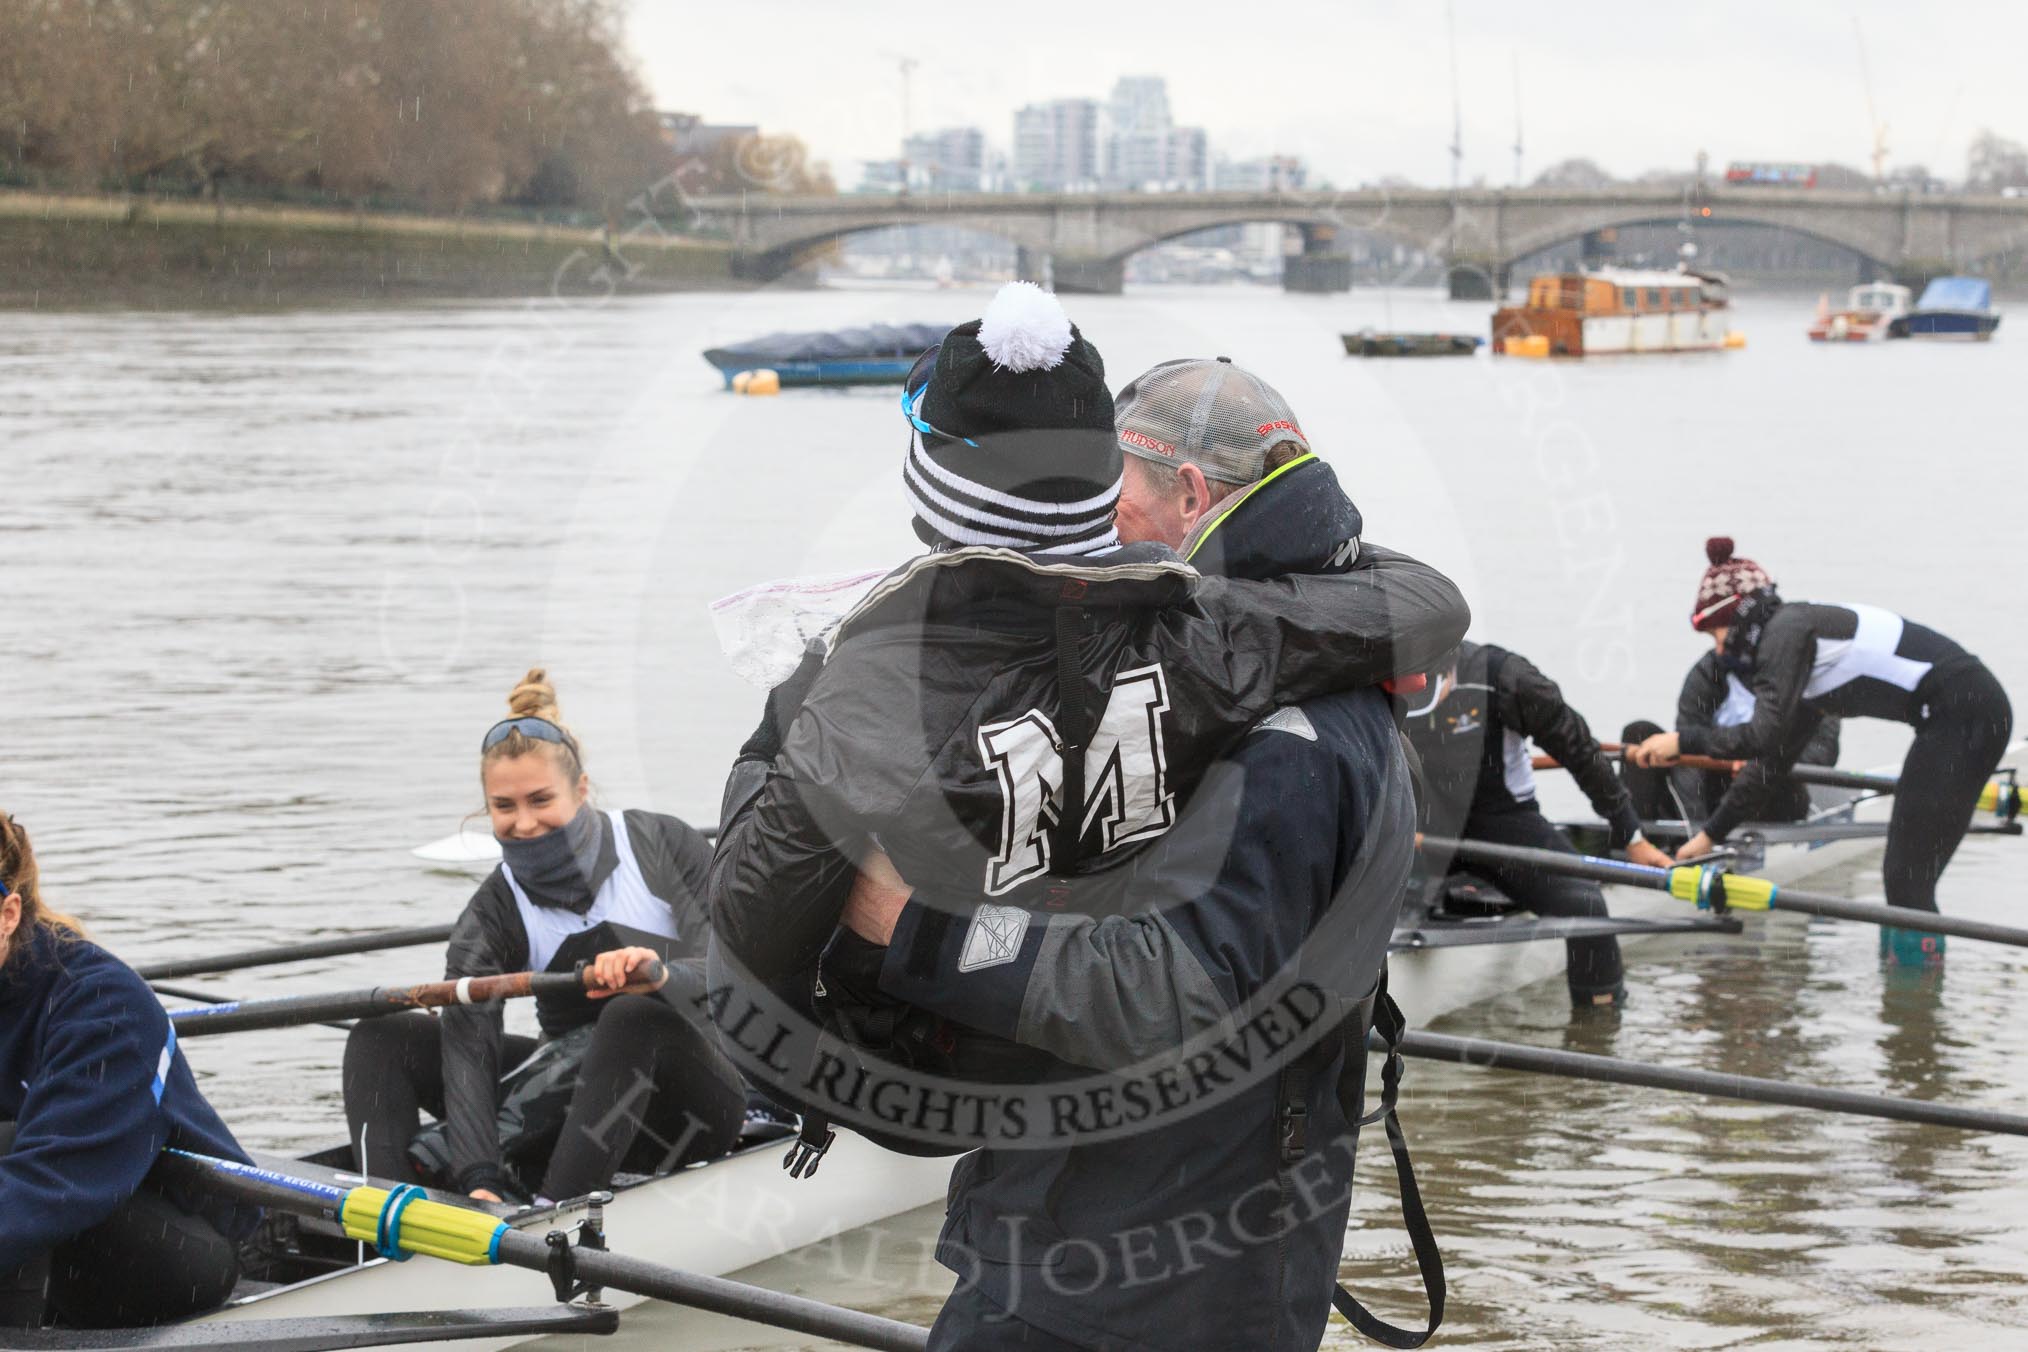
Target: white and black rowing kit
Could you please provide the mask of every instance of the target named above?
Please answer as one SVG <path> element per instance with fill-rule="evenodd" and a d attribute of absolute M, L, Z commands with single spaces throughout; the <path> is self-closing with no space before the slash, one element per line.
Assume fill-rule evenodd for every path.
<path fill-rule="evenodd" d="M 1896 789 L 1884 867 L 1888 903 L 1934 911 L 1936 882 L 1968 826 L 1982 790 L 1998 765 L 2011 733 L 2011 707 L 2003 689 L 1982 662 L 1944 634 L 1872 605 L 1783 602 L 1771 588 L 1748 594 L 1726 639 L 1727 665 L 1745 673 L 1756 701 L 1751 718 L 1738 725 L 1683 729 L 1683 753 L 1752 760 L 1705 829 L 1717 840 L 1752 814 L 1760 798 L 1797 760 L 1826 716 L 1878 718 L 1907 723 L 1917 730 Z"/>

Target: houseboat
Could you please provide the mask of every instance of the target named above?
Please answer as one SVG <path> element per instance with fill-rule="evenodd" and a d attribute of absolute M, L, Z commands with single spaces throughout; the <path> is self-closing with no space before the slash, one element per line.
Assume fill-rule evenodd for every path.
<path fill-rule="evenodd" d="M 1909 287 L 1874 281 L 1850 288 L 1845 308 L 1832 312 L 1826 299 L 1820 300 L 1818 314 L 1807 331 L 1811 341 L 1847 342 L 1874 341 L 1897 335 L 1892 332 L 1893 323 L 1909 313 L 1911 294 Z"/>
<path fill-rule="evenodd" d="M 1957 276 L 1938 277 L 1929 282 L 1915 306 L 1892 324 L 1893 335 L 1917 338 L 1950 338 L 1983 341 L 1989 340 L 2000 322 L 2000 314 L 1992 308 L 1990 284 L 1982 279 Z"/>
<path fill-rule="evenodd" d="M 1516 355 L 1576 356 L 1600 354 L 1696 351 L 1743 345 L 1729 330 L 1730 309 L 1724 277 L 1709 273 L 1608 268 L 1589 272 L 1538 275 L 1531 281 L 1525 305 L 1499 308 L 1492 321 L 1494 351 Z"/>

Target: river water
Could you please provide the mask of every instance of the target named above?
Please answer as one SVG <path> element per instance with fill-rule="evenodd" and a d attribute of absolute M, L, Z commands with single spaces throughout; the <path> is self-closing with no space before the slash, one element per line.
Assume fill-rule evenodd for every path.
<path fill-rule="evenodd" d="M 37 837 L 48 895 L 134 961 L 451 918 L 473 884 L 409 856 L 478 807 L 474 746 L 524 667 L 548 666 L 605 801 L 712 818 L 723 772 L 759 705 L 719 654 L 705 604 L 764 578 L 883 566 L 914 550 L 898 485 L 903 436 L 888 391 L 726 396 L 699 350 L 767 330 L 976 316 L 985 291 L 840 291 L 269 314 L 14 314 L 0 331 L 0 694 L 7 714 L 0 799 Z M 1405 293 L 1302 298 L 1254 288 L 1154 288 L 1070 303 L 1117 385 L 1159 359 L 1226 354 L 1276 383 L 1364 509 L 1370 538 L 1424 555 L 1465 584 L 1482 637 L 1527 651 L 1603 732 L 1666 711 L 1700 641 L 1685 624 L 1708 533 L 1730 533 L 1796 597 L 1867 600 L 1915 615 L 1981 652 L 2012 691 L 2028 691 L 2028 635 L 2013 588 L 2028 469 L 2019 454 L 2021 343 L 1814 349 L 1801 335 L 1815 297 L 1747 296 L 1738 305 L 1744 352 L 1571 363 L 1348 361 L 1335 335 L 1365 325 L 1484 330 L 1487 308 Z M 2028 1142 L 1422 1064 L 1413 1065 L 1404 1111 L 1451 1273 L 1450 1347 L 2013 1346 L 2028 1318 Z M 1453 1016 L 1441 1028 L 1879 1092 L 2019 1109 L 2027 1096 L 2024 960 L 2015 951 L 1959 942 L 1940 978 L 1882 973 L 1872 932 L 1777 918 L 1734 943 L 1650 950 L 1622 1018 L 1573 1023 L 1555 982 Z M 191 1047 L 208 1093 L 248 1145 L 303 1149 L 340 1135 L 337 1033 L 306 1029 Z M 754 1275 L 913 1319 L 931 1318 L 946 1279 L 922 1258 L 937 1217 L 916 1212 L 897 1221 L 867 1265 L 789 1257 Z M 1401 1315 L 1413 1283 L 1372 1142 L 1347 1247 L 1345 1279 Z M 255 996 L 435 976 L 439 955 L 421 949 L 235 974 L 189 984 Z M 2018 921 L 2017 841 L 1971 840 L 1943 884 L 1945 910 Z M 1844 743 L 1849 766 L 1894 760 L 1904 733 L 1858 724 Z M 1827 885 L 1877 898 L 1877 861 Z M 729 1327 L 720 1345 L 786 1347 Z M 620 1344 L 656 1345 L 651 1313 Z"/>

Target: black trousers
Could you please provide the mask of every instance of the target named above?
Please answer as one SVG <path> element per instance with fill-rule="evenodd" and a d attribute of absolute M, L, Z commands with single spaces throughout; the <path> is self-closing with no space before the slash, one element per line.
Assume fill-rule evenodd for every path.
<path fill-rule="evenodd" d="M 616 1171 L 664 1171 L 724 1153 L 735 1143 L 744 1120 L 746 1092 L 736 1070 L 702 1031 L 662 999 L 631 996 L 614 998 L 600 1013 L 562 1129 L 551 1149 L 539 1192 L 557 1200 L 608 1187 Z M 416 1012 L 362 1021 L 348 1037 L 343 1064 L 344 1098 L 355 1148 L 364 1127 L 367 1150 L 361 1168 L 379 1178 L 409 1179 L 416 1173 L 406 1153 L 424 1110 L 441 1119 L 445 1112 L 440 1022 Z M 508 1036 L 502 1044 L 503 1070 L 523 1060 L 536 1046 L 533 1038 Z"/>
<path fill-rule="evenodd" d="M 1894 796 L 1883 869 L 1888 904 L 1936 912 L 1935 886 L 1970 824 L 1981 791 L 1997 767 L 2012 733 L 2011 707 L 2002 687 L 1984 665 L 1974 663 L 1934 682 L 1936 689 L 1926 692 L 1926 715 L 1906 756 Z"/>
<path fill-rule="evenodd" d="M 66 1327 L 87 1328 L 147 1326 L 182 1319 L 218 1307 L 229 1297 L 239 1277 L 238 1246 L 200 1217 L 186 1213 L 145 1183 L 108 1218 L 37 1256 L 12 1273 L 0 1273 L 0 1328 L 33 1328 L 50 1321 Z M 0 1123 L 0 1155 L 11 1149 L 15 1128 L 12 1122 Z"/>
<path fill-rule="evenodd" d="M 1474 861 L 1469 870 L 1486 878 L 1517 903 L 1543 917 L 1603 917 L 1609 914 L 1602 890 L 1596 882 L 1546 872 L 1523 864 Z M 1531 803 L 1507 810 L 1470 813 L 1461 832 L 1462 838 L 1576 854 L 1558 829 Z M 1607 937 L 1567 940 L 1567 978 L 1574 1003 L 1591 1004 L 1593 996 L 1619 990 L 1623 981 L 1623 967 L 1617 938 Z"/>
<path fill-rule="evenodd" d="M 1719 771 L 1677 766 L 1666 769 L 1640 767 L 1623 760 L 1618 767 L 1621 780 L 1632 798 L 1637 814 L 1645 821 L 1684 819 L 1696 830 L 1714 812 L 1730 786 L 1732 777 Z M 1813 807 L 1807 785 L 1786 779 L 1772 790 L 1756 819 L 1769 822 L 1802 822 Z M 1644 719 L 1627 725 L 1620 736 L 1623 744 L 1632 745 L 1666 729 Z"/>

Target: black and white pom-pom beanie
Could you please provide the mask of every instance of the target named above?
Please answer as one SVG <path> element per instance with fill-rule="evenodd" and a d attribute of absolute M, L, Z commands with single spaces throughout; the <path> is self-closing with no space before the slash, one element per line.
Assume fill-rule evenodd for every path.
<path fill-rule="evenodd" d="M 1027 282 L 1003 286 L 981 319 L 955 328 L 911 371 L 901 400 L 911 428 L 904 478 L 918 536 L 933 547 L 988 545 L 1031 551 L 1094 554 L 1119 545 L 1114 521 L 1123 465 L 1113 424 L 1114 408 L 1099 352 L 1079 334 L 1054 296 Z"/>

